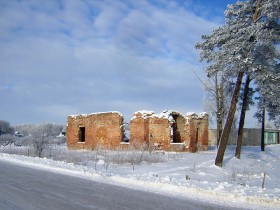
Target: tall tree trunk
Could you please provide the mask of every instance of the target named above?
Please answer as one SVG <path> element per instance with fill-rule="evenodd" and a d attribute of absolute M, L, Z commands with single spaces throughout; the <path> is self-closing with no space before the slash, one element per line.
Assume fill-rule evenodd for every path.
<path fill-rule="evenodd" d="M 217 149 L 219 146 L 220 141 L 222 130 L 222 122 L 220 118 L 222 117 L 219 116 L 217 120 Z"/>
<path fill-rule="evenodd" d="M 240 71 L 238 74 L 237 80 L 236 81 L 232 99 L 228 115 L 222 134 L 219 145 L 217 155 L 215 161 L 215 165 L 221 167 L 222 167 L 223 160 L 228 140 L 228 139 L 231 129 L 232 124 L 236 110 L 236 107 L 238 100 L 240 89 L 242 82 L 242 80 L 244 73 L 243 71 Z"/>
<path fill-rule="evenodd" d="M 243 97 L 242 106 L 239 123 L 238 133 L 236 149 L 235 154 L 235 158 L 236 156 L 239 160 L 240 159 L 243 134 L 244 123 L 246 114 L 247 105 L 249 92 L 249 86 L 251 79 L 250 81 L 250 76 L 251 75 L 247 74 L 246 81 L 244 85 L 244 93 Z"/>
<path fill-rule="evenodd" d="M 215 85 L 216 101 L 216 117 L 217 129 L 216 133 L 217 131 L 216 137 L 217 135 L 216 143 L 217 141 L 217 148 L 218 148 L 220 137 L 220 133 L 221 129 L 220 124 L 221 113 L 220 106 L 220 100 L 218 80 L 218 73 L 216 73 L 215 76 Z"/>
<path fill-rule="evenodd" d="M 223 79 L 224 75 L 223 77 L 222 75 L 219 88 L 219 114 L 220 112 L 219 119 L 219 142 L 220 140 L 223 128 L 223 122 L 225 115 L 225 97 Z"/>

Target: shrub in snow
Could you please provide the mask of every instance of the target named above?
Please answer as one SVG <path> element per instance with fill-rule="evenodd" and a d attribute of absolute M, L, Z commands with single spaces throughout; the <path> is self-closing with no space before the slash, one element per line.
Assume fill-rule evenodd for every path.
<path fill-rule="evenodd" d="M 2 134 L 4 135 L 0 135 L 0 144 L 1 146 L 5 146 L 13 144 L 15 141 L 15 136 L 11 134 Z"/>

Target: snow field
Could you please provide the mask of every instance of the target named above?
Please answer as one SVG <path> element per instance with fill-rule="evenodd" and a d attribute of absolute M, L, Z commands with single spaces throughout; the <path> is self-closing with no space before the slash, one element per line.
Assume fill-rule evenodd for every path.
<path fill-rule="evenodd" d="M 53 150 L 52 158 L 57 160 L 60 155 L 61 161 L 44 158 L 29 157 L 25 156 L 4 153 L 0 153 L 0 160 L 8 161 L 26 166 L 85 178 L 107 183 L 138 189 L 141 189 L 183 198 L 186 197 L 235 207 L 239 207 L 249 209 L 280 209 L 280 145 L 267 146 L 265 152 L 261 152 L 259 147 L 242 147 L 241 160 L 234 158 L 234 147 L 228 147 L 224 160 L 224 164 L 222 168 L 215 166 L 214 161 L 216 153 L 216 148 L 205 152 L 191 153 L 173 153 L 175 152 L 157 153 L 153 152 L 149 160 L 149 153 L 142 151 L 121 152 L 111 151 L 99 151 L 99 153 L 91 151 L 69 151 L 64 147 L 60 147 Z M 108 162 L 109 157 L 114 157 L 114 161 L 112 159 Z M 68 159 L 65 159 L 68 153 Z M 264 181 L 264 189 L 262 187 Z"/>

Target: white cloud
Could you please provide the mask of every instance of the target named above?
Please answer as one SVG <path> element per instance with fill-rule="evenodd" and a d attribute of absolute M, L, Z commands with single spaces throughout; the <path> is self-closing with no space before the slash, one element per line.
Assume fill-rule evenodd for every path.
<path fill-rule="evenodd" d="M 148 109 L 159 111 L 166 109 L 177 109 L 182 112 L 193 111 L 202 111 L 202 104 L 203 92 L 198 81 L 194 79 L 193 69 L 197 67 L 196 63 L 198 53 L 193 46 L 199 40 L 201 35 L 207 33 L 218 25 L 213 23 L 195 15 L 178 4 L 167 1 L 157 1 L 153 3 L 145 1 L 60 1 L 48 0 L 50 1 L 5 1 L 0 3 L 1 18 L 0 23 L 0 67 L 1 71 L 0 88 L 4 103 L 0 103 L 0 116 L 13 123 L 47 121 L 65 122 L 67 113 L 76 112 L 88 113 L 113 110 L 121 111 L 129 118 L 133 112 L 139 109 Z"/>

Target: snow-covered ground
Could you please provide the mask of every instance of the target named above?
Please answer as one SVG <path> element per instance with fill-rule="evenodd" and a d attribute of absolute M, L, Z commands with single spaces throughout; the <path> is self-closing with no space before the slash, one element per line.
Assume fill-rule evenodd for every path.
<path fill-rule="evenodd" d="M 260 152 L 260 147 L 242 147 L 241 161 L 233 157 L 235 151 L 233 147 L 228 147 L 224 160 L 224 164 L 222 168 L 215 166 L 214 161 L 216 154 L 216 148 L 205 152 L 191 153 L 161 153 L 156 156 L 163 159 L 155 163 L 144 161 L 140 164 L 117 164 L 109 163 L 99 155 L 97 162 L 88 161 L 82 164 L 75 164 L 70 161 L 56 161 L 45 158 L 38 158 L 2 153 L 0 153 L 0 160 L 10 161 L 28 166 L 70 175 L 137 189 L 142 189 L 159 193 L 182 197 L 188 197 L 194 199 L 201 199 L 207 202 L 225 204 L 229 206 L 238 207 L 249 209 L 280 209 L 280 145 L 272 145 L 266 147 L 266 152 Z M 66 148 L 60 148 L 66 151 Z M 81 151 L 77 153 L 84 153 Z"/>

